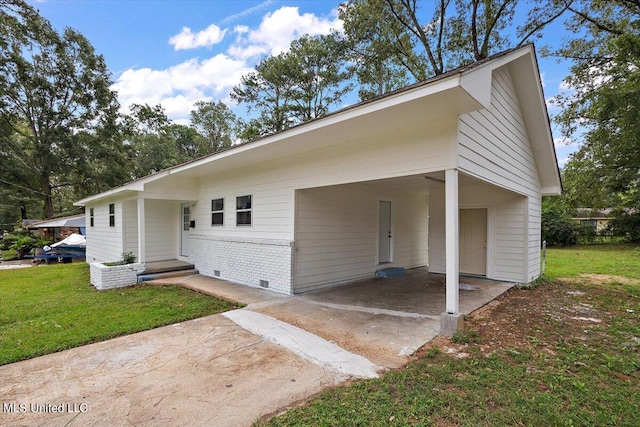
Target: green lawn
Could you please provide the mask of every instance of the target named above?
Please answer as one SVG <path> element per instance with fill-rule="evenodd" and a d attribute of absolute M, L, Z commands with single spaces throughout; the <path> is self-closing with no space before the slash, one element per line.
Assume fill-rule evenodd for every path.
<path fill-rule="evenodd" d="M 490 311 L 467 316 L 463 333 L 451 339 L 438 338 L 421 350 L 415 360 L 402 369 L 387 372 L 379 379 L 354 382 L 347 386 L 327 390 L 303 405 L 275 418 L 257 421 L 254 425 L 285 426 L 624 426 L 640 426 L 640 286 L 634 281 L 628 283 L 579 277 L 580 272 L 633 278 L 640 278 L 640 255 L 632 245 L 574 247 L 548 250 L 547 274 L 556 280 L 543 281 L 528 289 L 513 289 L 501 297 Z M 566 281 L 558 277 L 574 277 Z"/>
<path fill-rule="evenodd" d="M 602 274 L 620 276 L 632 279 L 640 279 L 640 249 L 636 250 L 640 245 L 626 244 L 602 244 L 600 245 L 584 245 L 561 248 L 551 248 L 547 250 L 547 259 L 545 276 L 550 279 L 561 277 L 576 277 L 580 274 Z"/>
<path fill-rule="evenodd" d="M 237 307 L 230 303 L 176 286 L 159 287 L 148 285 L 98 292 L 89 282 L 89 267 L 84 263 L 52 265 L 11 270 L 0 270 L 0 365 L 38 356 L 85 344 L 225 311 Z"/>

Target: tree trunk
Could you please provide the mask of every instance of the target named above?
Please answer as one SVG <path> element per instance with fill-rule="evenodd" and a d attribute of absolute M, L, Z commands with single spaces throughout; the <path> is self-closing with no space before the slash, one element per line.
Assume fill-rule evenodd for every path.
<path fill-rule="evenodd" d="M 41 187 L 44 199 L 44 206 L 43 211 L 45 219 L 53 218 L 54 214 L 54 211 L 52 199 L 52 195 L 50 182 L 50 178 L 48 174 L 44 175 L 41 175 L 40 179 Z"/>

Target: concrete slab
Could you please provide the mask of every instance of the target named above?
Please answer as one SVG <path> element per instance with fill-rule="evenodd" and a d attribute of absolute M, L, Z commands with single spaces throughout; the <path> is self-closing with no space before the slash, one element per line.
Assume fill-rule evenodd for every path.
<path fill-rule="evenodd" d="M 193 275 L 184 277 L 162 279 L 145 282 L 147 284 L 156 285 L 177 284 L 202 293 L 220 298 L 229 301 L 245 305 L 262 303 L 277 302 L 285 300 L 292 297 L 280 294 L 265 289 L 249 287 L 222 280 L 201 275 Z"/>
<path fill-rule="evenodd" d="M 391 278 L 373 278 L 335 287 L 309 292 L 278 304 L 271 304 L 260 307 L 248 306 L 251 309 L 304 329 L 332 342 L 349 351 L 364 356 L 376 364 L 387 367 L 398 367 L 407 363 L 410 355 L 441 333 L 441 314 L 445 306 L 445 276 L 427 273 L 426 269 L 412 269 L 404 275 Z M 460 313 L 467 314 L 481 307 L 513 286 L 513 283 L 496 282 L 480 278 L 461 277 Z"/>
<path fill-rule="evenodd" d="M 298 357 L 287 350 L 248 332 L 223 316 L 215 315 L 123 337 L 0 367 L 0 402 L 5 410 L 0 413 L 0 426 L 36 425 L 59 426 L 183 425 L 198 426 L 223 425 L 250 425 L 261 416 L 308 397 L 327 387 L 342 383 L 348 376 Z M 12 403 L 16 412 L 6 412 Z M 63 412 L 52 412 L 54 407 L 61 408 Z"/>
<path fill-rule="evenodd" d="M 347 351 L 332 343 L 302 329 L 262 314 L 243 309 L 230 311 L 222 314 L 253 334 L 260 336 L 271 342 L 283 346 L 302 358 L 327 368 L 358 378 L 378 378 L 378 372 L 384 369 L 375 365 L 365 358 Z"/>

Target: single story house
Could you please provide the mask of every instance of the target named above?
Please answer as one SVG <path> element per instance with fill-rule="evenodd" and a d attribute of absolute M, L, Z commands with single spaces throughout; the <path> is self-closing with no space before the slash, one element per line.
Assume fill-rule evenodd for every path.
<path fill-rule="evenodd" d="M 614 217 L 612 213 L 613 210 L 609 208 L 606 209 L 576 208 L 576 215 L 571 218 L 583 227 L 588 227 L 592 229 L 595 234 L 602 234 L 606 232 L 607 226 L 608 224 Z"/>
<path fill-rule="evenodd" d="M 458 321 L 459 272 L 502 281 L 529 282 L 540 275 L 541 196 L 561 194 L 561 182 L 534 47 L 527 45 L 350 107 L 284 131 L 159 172 L 76 202 L 86 211 L 87 262 L 118 260 L 123 252 L 133 252 L 141 263 L 173 259 L 192 262 L 202 274 L 290 295 L 369 277 L 382 267 L 427 267 L 432 272 L 446 274 L 446 306 L 444 315 Z"/>
<path fill-rule="evenodd" d="M 28 224 L 27 227 L 30 231 L 37 231 L 41 237 L 50 239 L 55 242 L 62 240 L 75 233 L 83 235 L 86 233 L 85 227 L 86 221 L 84 213 L 74 215 L 38 221 Z"/>

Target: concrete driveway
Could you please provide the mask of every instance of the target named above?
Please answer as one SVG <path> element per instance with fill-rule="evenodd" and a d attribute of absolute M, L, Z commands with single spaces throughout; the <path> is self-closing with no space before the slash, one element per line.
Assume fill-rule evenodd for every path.
<path fill-rule="evenodd" d="M 427 274 L 424 270 L 415 270 L 404 276 L 392 279 L 375 279 L 292 297 L 282 296 L 197 275 L 179 279 L 184 286 L 234 301 L 248 304 L 247 308 L 156 329 L 0 367 L 0 425 L 86 426 L 151 425 L 249 425 L 257 419 L 349 379 L 375 377 L 380 370 L 406 363 L 410 353 L 437 335 L 440 313 L 444 304 L 444 277 Z M 511 284 L 462 279 L 461 309 L 467 313 L 485 304 L 509 288 Z"/>

